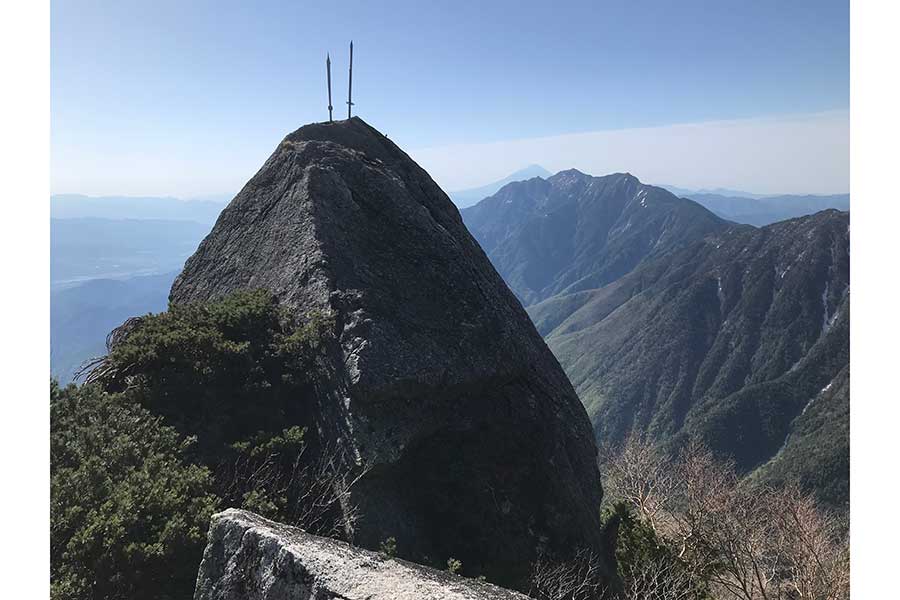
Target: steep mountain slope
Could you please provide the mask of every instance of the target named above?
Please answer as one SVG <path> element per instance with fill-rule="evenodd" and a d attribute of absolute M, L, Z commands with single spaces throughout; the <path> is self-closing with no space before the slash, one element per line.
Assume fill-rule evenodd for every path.
<path fill-rule="evenodd" d="M 393 536 L 401 556 L 440 565 L 452 557 L 499 584 L 523 588 L 539 545 L 562 553 L 585 545 L 600 550 L 605 546 L 597 509 L 602 496 L 591 424 L 569 381 L 521 307 L 464 226 L 456 207 L 430 177 L 390 140 L 358 118 L 345 121 L 308 125 L 287 136 L 258 172 L 228 206 L 173 285 L 170 298 L 173 304 L 212 300 L 242 288 L 267 288 L 298 314 L 321 313 L 333 321 L 329 363 L 321 368 L 317 408 L 320 433 L 355 459 L 355 468 L 369 467 L 351 493 L 360 510 L 354 539 L 370 549 Z"/>
<path fill-rule="evenodd" d="M 847 429 L 842 414 L 850 395 L 830 393 L 828 388 L 845 389 L 840 375 L 849 363 L 849 214 L 832 210 L 763 227 L 736 226 L 647 262 L 613 283 L 595 290 L 557 296 L 529 308 L 529 312 L 576 387 L 600 439 L 620 439 L 633 429 L 649 433 L 654 439 L 673 442 L 688 434 L 699 434 L 715 448 L 734 457 L 742 470 L 750 471 L 779 454 L 781 466 L 773 467 L 772 477 L 799 468 L 796 458 L 804 446 L 828 443 L 830 456 L 847 456 L 845 443 L 829 438 L 831 429 Z M 824 495 L 836 503 L 846 499 L 846 461 L 838 463 L 839 478 Z M 816 461 L 810 459 L 805 468 L 808 473 Z"/>
<path fill-rule="evenodd" d="M 603 177 L 593 177 L 569 169 L 546 179 L 536 178 L 507 185 L 493 196 L 462 212 L 465 222 L 505 280 L 526 306 L 558 294 L 598 288 L 628 273 L 647 257 L 663 254 L 674 248 L 726 227 L 727 223 L 692 201 L 678 198 L 664 189 L 643 184 L 630 174 L 616 174 Z"/>
<path fill-rule="evenodd" d="M 775 457 L 755 472 L 753 476 L 764 482 L 776 485 L 788 483 L 798 483 L 807 488 L 816 490 L 821 498 L 833 505 L 847 507 L 849 499 L 850 396 L 849 365 L 846 365 L 819 393 L 815 394 L 792 424 L 790 433 L 783 446 Z"/>

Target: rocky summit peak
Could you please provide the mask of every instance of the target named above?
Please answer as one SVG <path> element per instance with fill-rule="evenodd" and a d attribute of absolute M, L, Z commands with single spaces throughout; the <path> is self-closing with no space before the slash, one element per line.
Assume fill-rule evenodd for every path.
<path fill-rule="evenodd" d="M 400 158 L 409 158 L 383 134 L 371 126 L 358 116 L 348 119 L 329 122 L 312 123 L 305 125 L 286 136 L 282 143 L 288 145 L 308 143 L 330 143 L 345 148 L 365 153 L 369 158 L 391 162 Z"/>
<path fill-rule="evenodd" d="M 428 174 L 389 139 L 357 117 L 344 121 L 307 125 L 288 135 L 229 205 L 173 285 L 170 300 L 175 303 L 213 300 L 240 288 L 267 288 L 296 313 L 325 312 L 334 319 L 334 342 L 320 395 L 319 428 L 371 469 L 353 489 L 361 513 L 355 541 L 370 548 L 393 536 L 402 557 L 438 563 L 452 557 L 499 584 L 523 588 L 538 546 L 563 551 L 583 546 L 603 548 L 597 508 L 601 499 L 594 438 L 586 414 L 567 378 L 521 307 L 465 227 L 456 208 Z"/>
<path fill-rule="evenodd" d="M 630 173 L 617 173 L 596 177 L 572 169 L 561 171 L 536 185 L 508 185 L 478 204 L 463 211 L 466 223 L 508 283 L 527 307 L 561 292 L 574 292 L 602 287 L 629 272 L 642 261 L 726 227 L 727 223 L 693 201 L 678 198 L 662 188 L 644 184 Z"/>

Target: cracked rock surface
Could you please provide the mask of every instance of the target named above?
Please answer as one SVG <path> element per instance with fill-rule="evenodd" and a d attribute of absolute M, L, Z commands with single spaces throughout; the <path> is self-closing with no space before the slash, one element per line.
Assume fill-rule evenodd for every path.
<path fill-rule="evenodd" d="M 270 521 L 247 511 L 231 509 L 213 516 L 208 543 L 200 568 L 194 600 L 388 600 L 438 600 L 525 600 L 527 596 L 492 585 L 357 548 L 345 543 L 308 534 L 301 530 Z"/>
<path fill-rule="evenodd" d="M 389 537 L 396 538 L 398 555 L 426 564 L 443 565 L 451 557 L 462 561 L 464 575 L 483 575 L 504 586 L 523 589 L 538 548 L 565 552 L 584 545 L 598 550 L 604 546 L 598 510 L 602 496 L 593 429 L 567 377 L 522 308 L 464 225 L 457 209 L 429 175 L 384 135 L 356 117 L 350 120 L 307 125 L 288 135 L 222 214 L 170 290 L 172 303 L 214 300 L 240 288 L 267 288 L 297 314 L 326 313 L 335 320 L 330 356 L 319 394 L 318 427 L 325 437 L 342 445 L 366 473 L 352 491 L 352 502 L 360 509 L 353 542 L 372 549 Z"/>

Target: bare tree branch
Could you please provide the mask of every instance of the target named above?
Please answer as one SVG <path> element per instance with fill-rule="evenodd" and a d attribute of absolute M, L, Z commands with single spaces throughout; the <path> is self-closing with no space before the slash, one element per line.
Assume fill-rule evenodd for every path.
<path fill-rule="evenodd" d="M 611 496 L 627 503 L 673 551 L 681 565 L 681 570 L 663 564 L 626 565 L 626 598 L 678 598 L 709 585 L 714 598 L 746 600 L 846 600 L 849 596 L 849 541 L 837 519 L 820 508 L 812 496 L 792 487 L 777 490 L 740 481 L 731 463 L 717 459 L 709 449 L 696 442 L 689 443 L 675 460 L 670 459 L 637 438 L 631 436 L 621 447 L 606 452 L 602 464 L 606 487 Z M 677 584 L 683 574 L 689 584 L 687 592 Z M 661 592 L 663 579 L 669 580 L 669 591 Z"/>

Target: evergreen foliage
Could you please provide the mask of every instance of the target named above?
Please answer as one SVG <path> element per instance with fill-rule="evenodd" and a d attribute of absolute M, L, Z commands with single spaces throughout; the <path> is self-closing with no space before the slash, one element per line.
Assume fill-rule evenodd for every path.
<path fill-rule="evenodd" d="M 280 433 L 285 426 L 304 423 L 308 418 L 308 403 L 302 401 L 310 395 L 315 358 L 329 326 L 329 321 L 317 313 L 300 325 L 282 309 L 273 295 L 265 290 L 238 291 L 215 303 L 174 305 L 166 312 L 132 319 L 111 335 L 108 354 L 94 370 L 96 380 L 110 391 L 128 390 L 141 404 L 185 433 L 197 435 L 203 454 L 220 454 L 224 446 L 247 439 L 261 432 Z"/>
<path fill-rule="evenodd" d="M 209 520 L 219 501 L 212 491 L 211 471 L 186 460 L 194 440 L 183 437 L 145 409 L 121 395 L 108 395 L 93 386 L 61 388 L 51 381 L 51 595 L 54 599 L 115 598 L 182 598 L 191 591 Z"/>
<path fill-rule="evenodd" d="M 657 534 L 649 523 L 640 517 L 628 503 L 620 500 L 603 509 L 602 518 L 605 523 L 617 522 L 617 533 L 615 551 L 617 566 L 617 574 L 624 587 L 621 597 L 628 600 L 635 595 L 644 595 L 648 598 L 666 597 L 702 600 L 708 598 L 709 580 L 700 573 L 691 573 L 689 565 L 680 558 L 673 542 Z M 647 575 L 658 573 L 667 580 L 667 591 L 671 592 L 671 597 L 661 593 L 659 581 Z"/>
<path fill-rule="evenodd" d="M 269 292 L 240 291 L 212 304 L 173 306 L 167 312 L 131 319 L 109 336 L 107 356 L 93 364 L 86 385 L 63 388 L 51 381 L 51 582 L 53 598 L 190 598 L 211 514 L 220 507 L 242 507 L 280 521 L 300 525 L 312 533 L 341 536 L 336 507 L 343 489 L 340 457 L 310 451 L 308 429 L 315 368 L 330 322 L 317 314 L 300 323 L 290 317 Z"/>

